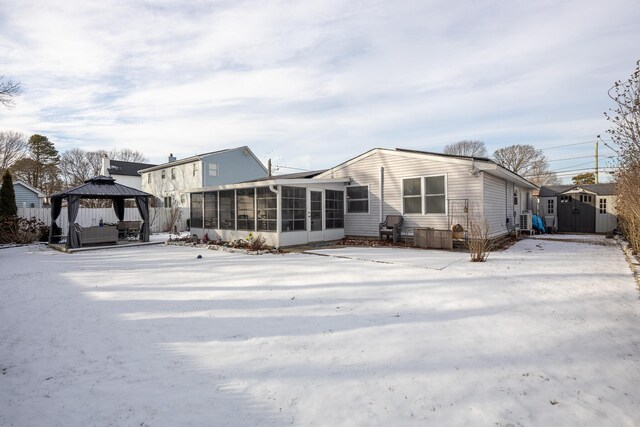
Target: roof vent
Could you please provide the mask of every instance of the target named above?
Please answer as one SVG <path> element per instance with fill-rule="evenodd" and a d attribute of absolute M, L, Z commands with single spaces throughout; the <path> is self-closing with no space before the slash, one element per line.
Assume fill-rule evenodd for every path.
<path fill-rule="evenodd" d="M 177 160 L 176 157 L 174 157 L 173 153 L 170 153 L 169 157 L 168 155 L 168 163 L 175 162 Z"/>

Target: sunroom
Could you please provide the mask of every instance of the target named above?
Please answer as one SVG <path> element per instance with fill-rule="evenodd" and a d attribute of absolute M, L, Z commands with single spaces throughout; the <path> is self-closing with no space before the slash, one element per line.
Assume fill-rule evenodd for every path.
<path fill-rule="evenodd" d="M 337 240 L 344 237 L 344 198 L 345 184 L 349 183 L 350 178 L 330 179 L 294 179 L 270 177 L 250 182 L 208 187 L 190 191 L 190 221 L 191 233 L 201 238 L 206 235 L 209 240 L 229 241 L 248 238 L 249 234 L 260 235 L 264 238 L 267 245 L 277 247 L 300 245 L 312 242 Z"/>

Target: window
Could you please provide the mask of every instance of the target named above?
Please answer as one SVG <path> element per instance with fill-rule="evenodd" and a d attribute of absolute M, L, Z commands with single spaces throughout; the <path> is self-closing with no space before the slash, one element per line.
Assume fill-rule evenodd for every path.
<path fill-rule="evenodd" d="M 209 163 L 208 168 L 208 173 L 210 177 L 213 177 L 218 176 L 218 165 L 215 163 Z"/>
<path fill-rule="evenodd" d="M 599 213 L 602 214 L 606 214 L 607 212 L 607 199 L 603 198 L 600 198 L 599 201 Z"/>
<path fill-rule="evenodd" d="M 164 180 L 166 176 L 166 170 L 162 170 L 161 173 L 161 179 L 163 179 Z"/>
<path fill-rule="evenodd" d="M 514 206 L 517 206 L 518 204 L 518 192 L 515 190 L 514 189 L 513 196 L 513 202 Z"/>
<path fill-rule="evenodd" d="M 238 221 L 237 230 L 248 230 L 252 231 L 255 230 L 255 199 L 254 188 L 242 189 L 237 190 L 237 223 Z"/>
<path fill-rule="evenodd" d="M 199 164 L 195 163 L 194 162 L 192 172 L 192 176 L 196 177 L 198 170 L 198 165 Z"/>
<path fill-rule="evenodd" d="M 191 203 L 190 208 L 191 218 L 190 222 L 191 228 L 202 228 L 203 224 L 203 214 L 202 210 L 203 204 L 203 197 L 202 193 L 193 193 L 191 196 Z"/>
<path fill-rule="evenodd" d="M 174 180 L 175 180 L 175 168 L 171 168 L 171 179 Z"/>
<path fill-rule="evenodd" d="M 592 202 L 592 196 L 590 195 L 584 194 L 580 194 L 580 202 L 585 203 L 591 204 Z"/>
<path fill-rule="evenodd" d="M 164 207 L 167 208 L 171 208 L 172 206 L 172 198 L 170 197 L 164 197 Z"/>
<path fill-rule="evenodd" d="M 282 187 L 282 232 L 291 231 L 306 230 L 306 188 L 286 187 Z"/>
<path fill-rule="evenodd" d="M 218 229 L 218 192 L 210 192 L 204 194 L 204 222 L 205 228 L 212 229 Z"/>
<path fill-rule="evenodd" d="M 344 228 L 344 191 L 325 190 L 325 225 L 326 229 Z"/>
<path fill-rule="evenodd" d="M 267 187 L 256 188 L 257 219 L 257 231 L 277 231 L 277 194 L 273 192 Z"/>
<path fill-rule="evenodd" d="M 567 195 L 563 195 L 561 196 L 560 197 L 560 203 L 570 203 L 571 199 L 571 197 Z"/>
<path fill-rule="evenodd" d="M 419 178 L 407 178 L 402 180 L 403 202 L 403 214 L 446 214 L 446 179 L 444 175 L 438 176 L 431 176 Z"/>
<path fill-rule="evenodd" d="M 350 186 L 346 188 L 347 202 L 347 213 L 369 213 L 369 186 Z"/>
<path fill-rule="evenodd" d="M 554 214 L 555 209 L 554 208 L 554 201 L 553 199 L 549 199 L 547 205 L 547 214 Z"/>
<path fill-rule="evenodd" d="M 151 173 L 148 173 L 147 176 L 147 183 L 151 183 Z"/>
<path fill-rule="evenodd" d="M 445 175 L 440 176 L 425 177 L 425 214 L 442 214 L 446 213 Z"/>
<path fill-rule="evenodd" d="M 402 180 L 403 194 L 403 211 L 405 214 L 418 213 L 422 213 L 421 183 L 421 178 L 410 178 Z"/>
<path fill-rule="evenodd" d="M 232 190 L 225 191 L 219 191 L 219 204 L 220 226 L 221 229 L 234 230 L 235 228 L 235 192 Z"/>

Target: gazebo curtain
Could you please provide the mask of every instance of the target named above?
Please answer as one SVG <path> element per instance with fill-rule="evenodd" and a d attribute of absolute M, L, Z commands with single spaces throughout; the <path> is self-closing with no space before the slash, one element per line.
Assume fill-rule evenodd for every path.
<path fill-rule="evenodd" d="M 62 206 L 62 198 L 52 198 L 51 203 L 52 203 L 51 214 L 51 225 L 49 228 L 49 243 L 53 243 L 53 236 L 55 235 L 54 230 L 58 229 L 56 221 L 59 216 L 61 212 Z"/>
<path fill-rule="evenodd" d="M 149 226 L 149 201 L 147 196 L 136 196 L 135 198 L 138 209 L 141 217 L 143 221 L 142 227 L 140 231 L 140 241 L 145 242 L 149 242 L 150 227 Z"/>
<path fill-rule="evenodd" d="M 79 233 L 76 227 L 75 228 L 75 223 L 79 209 L 80 196 L 70 195 L 68 198 L 68 223 L 69 227 L 68 236 L 68 241 L 67 246 L 70 248 L 76 248 L 80 247 L 79 237 Z"/>
<path fill-rule="evenodd" d="M 112 199 L 113 204 L 113 208 L 115 212 L 115 214 L 119 221 L 123 221 L 124 220 L 125 208 L 125 200 L 120 198 L 116 198 Z"/>

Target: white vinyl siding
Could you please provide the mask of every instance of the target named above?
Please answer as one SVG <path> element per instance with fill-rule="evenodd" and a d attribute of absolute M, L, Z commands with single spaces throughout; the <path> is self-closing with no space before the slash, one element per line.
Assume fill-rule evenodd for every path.
<path fill-rule="evenodd" d="M 402 179 L 407 178 L 440 175 L 446 175 L 446 199 L 467 199 L 470 204 L 482 205 L 481 175 L 469 175 L 469 164 L 451 162 L 446 159 L 440 160 L 417 157 L 411 158 L 389 152 L 380 151 L 333 172 L 333 178 L 352 178 L 354 185 L 369 185 L 369 214 L 353 215 L 345 215 L 345 235 L 378 237 L 378 225 L 381 221 L 380 200 L 383 199 L 382 219 L 388 215 L 403 215 Z M 448 216 L 442 214 L 430 215 L 412 214 L 404 216 L 404 226 L 409 228 L 426 227 L 445 229 L 449 227 Z M 383 176 L 383 195 L 380 191 L 380 167 L 384 167 Z"/>
<path fill-rule="evenodd" d="M 496 236 L 504 234 L 508 231 L 507 217 L 511 223 L 513 200 L 513 190 L 509 190 L 510 184 L 506 180 L 484 173 L 484 178 L 483 188 L 484 200 L 484 215 L 490 227 L 490 236 Z M 475 207 L 470 207 L 470 218 L 479 217 L 481 220 L 483 213 Z"/>

